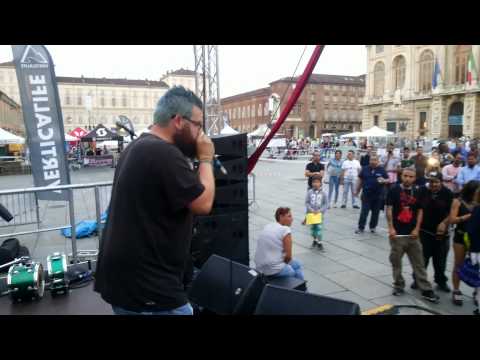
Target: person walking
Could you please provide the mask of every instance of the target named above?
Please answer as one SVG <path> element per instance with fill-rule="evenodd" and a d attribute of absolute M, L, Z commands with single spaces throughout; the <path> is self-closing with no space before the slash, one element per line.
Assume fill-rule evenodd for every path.
<path fill-rule="evenodd" d="M 423 155 L 423 148 L 421 145 L 417 145 L 416 150 L 416 155 L 412 156 L 412 160 L 414 161 L 416 173 L 416 184 L 417 186 L 421 186 L 425 185 L 426 182 L 425 177 L 425 171 L 427 167 L 428 160 L 426 156 Z"/>
<path fill-rule="evenodd" d="M 452 163 L 447 165 L 442 168 L 442 174 L 444 186 L 451 190 L 454 194 L 458 194 L 459 190 L 459 185 L 455 181 L 461 168 L 462 162 L 462 155 L 459 153 L 454 154 L 454 159 Z"/>
<path fill-rule="evenodd" d="M 472 180 L 476 180 L 476 181 L 480 180 L 480 165 L 477 165 L 477 160 L 474 154 L 470 153 L 467 157 L 467 164 L 461 168 L 455 181 L 454 182 L 458 185 L 460 189 L 467 183 Z"/>
<path fill-rule="evenodd" d="M 361 166 L 358 160 L 354 159 L 354 150 L 349 150 L 347 155 L 347 159 L 343 161 L 342 168 L 342 173 L 340 181 L 341 185 L 343 182 L 343 202 L 341 208 L 346 208 L 348 197 L 348 193 L 351 193 L 352 203 L 352 207 L 359 210 L 359 206 L 356 203 L 355 188 L 356 184 L 361 168 Z"/>
<path fill-rule="evenodd" d="M 361 201 L 361 211 L 358 223 L 358 229 L 354 232 L 357 234 L 363 233 L 365 228 L 366 223 L 369 212 L 371 212 L 369 227 L 371 233 L 375 233 L 375 230 L 378 223 L 379 214 L 383 199 L 384 185 L 388 180 L 388 176 L 383 167 L 379 165 L 379 161 L 377 155 L 370 155 L 370 166 L 363 167 L 359 175 L 357 189 L 355 195 L 356 197 L 362 190 Z"/>

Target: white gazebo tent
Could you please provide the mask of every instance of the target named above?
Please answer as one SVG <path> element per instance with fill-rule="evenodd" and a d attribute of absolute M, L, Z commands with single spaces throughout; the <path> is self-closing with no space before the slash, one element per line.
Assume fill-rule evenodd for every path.
<path fill-rule="evenodd" d="M 373 127 L 364 131 L 360 133 L 360 137 L 368 137 L 366 138 L 375 137 L 395 137 L 395 133 L 385 130 L 384 130 L 376 126 L 373 126 Z"/>
<path fill-rule="evenodd" d="M 351 133 L 345 134 L 340 136 L 340 138 L 344 139 L 345 138 L 357 138 L 362 136 L 362 132 L 353 132 Z"/>
<path fill-rule="evenodd" d="M 229 135 L 238 134 L 238 132 L 228 125 L 226 123 L 224 127 L 220 132 L 220 134 L 223 135 Z"/>
<path fill-rule="evenodd" d="M 261 124 L 258 128 L 250 133 L 247 134 L 248 137 L 252 137 L 255 138 L 255 137 L 259 138 L 263 138 L 263 137 L 268 135 L 270 131 L 270 130 L 266 124 Z"/>
<path fill-rule="evenodd" d="M 25 143 L 25 139 L 21 137 L 11 133 L 1 128 L 0 129 L 0 146 L 11 144 L 23 144 Z"/>

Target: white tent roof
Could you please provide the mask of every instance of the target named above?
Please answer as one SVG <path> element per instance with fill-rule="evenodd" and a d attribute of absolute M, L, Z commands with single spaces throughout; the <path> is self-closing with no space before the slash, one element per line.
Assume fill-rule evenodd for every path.
<path fill-rule="evenodd" d="M 70 142 L 79 141 L 79 139 L 78 138 L 66 133 L 65 134 L 65 141 Z"/>
<path fill-rule="evenodd" d="M 394 133 L 386 130 L 384 130 L 376 126 L 373 126 L 373 127 L 362 132 L 360 136 L 363 137 L 382 137 L 395 136 Z"/>
<path fill-rule="evenodd" d="M 362 136 L 362 132 L 354 132 L 346 134 L 340 136 L 340 138 L 355 138 L 360 137 Z"/>
<path fill-rule="evenodd" d="M 13 144 L 23 144 L 25 143 L 25 139 L 21 137 L 11 133 L 1 128 L 0 129 L 0 145 Z"/>
<path fill-rule="evenodd" d="M 268 135 L 268 134 L 270 131 L 266 124 L 261 124 L 257 129 L 252 132 L 247 134 L 248 137 L 256 136 L 259 137 L 263 137 L 264 135 Z"/>
<path fill-rule="evenodd" d="M 221 131 L 220 134 L 224 135 L 237 134 L 239 133 L 228 125 L 226 123 L 224 127 Z"/>

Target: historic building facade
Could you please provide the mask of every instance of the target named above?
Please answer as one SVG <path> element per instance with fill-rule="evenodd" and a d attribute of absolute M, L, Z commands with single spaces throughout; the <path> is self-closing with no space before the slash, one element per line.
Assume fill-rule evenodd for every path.
<path fill-rule="evenodd" d="M 441 138 L 467 136 L 480 138 L 480 89 L 478 79 L 480 52 L 480 45 L 367 45 L 367 77 L 366 92 L 364 100 L 362 125 L 364 129 L 375 125 L 394 132 L 401 137 L 412 138 L 423 136 L 430 138 Z M 474 68 L 472 80 L 468 79 L 469 58 Z"/>
<path fill-rule="evenodd" d="M 0 127 L 10 132 L 23 137 L 25 136 L 25 130 L 22 112 L 21 106 L 8 96 L 0 90 Z"/>
<path fill-rule="evenodd" d="M 118 115 L 124 115 L 131 119 L 136 130 L 141 130 L 152 123 L 153 111 L 158 100 L 171 86 L 182 85 L 194 91 L 195 83 L 194 71 L 181 69 L 171 72 L 164 76 L 165 81 L 98 78 L 76 77 L 63 77 L 57 76 L 57 80 L 64 122 L 64 127 L 67 132 L 77 127 L 88 129 L 92 128 L 100 123 L 110 128 L 114 127 Z M 15 101 L 20 104 L 20 98 L 16 74 L 13 62 L 0 64 L 0 90 L 4 92 Z"/>
<path fill-rule="evenodd" d="M 365 75 L 356 76 L 312 74 L 300 97 L 279 131 L 289 137 L 304 137 L 317 138 L 323 133 L 345 133 L 360 130 L 362 117 L 360 107 L 365 89 Z M 261 124 L 270 124 L 275 109 L 270 99 L 275 98 L 280 100 L 280 108 L 277 112 L 275 118 L 280 114 L 293 90 L 298 78 L 283 78 L 270 83 L 268 87 L 225 98 L 221 100 L 222 107 L 228 118 L 232 127 L 243 132 L 251 132 Z"/>

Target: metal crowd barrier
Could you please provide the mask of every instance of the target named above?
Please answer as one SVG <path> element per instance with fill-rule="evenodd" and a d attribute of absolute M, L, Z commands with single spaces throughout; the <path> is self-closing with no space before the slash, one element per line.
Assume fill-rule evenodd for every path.
<path fill-rule="evenodd" d="M 0 234 L 0 238 L 7 237 L 13 237 L 30 234 L 35 234 L 53 231 L 57 231 L 71 227 L 72 256 L 75 263 L 78 259 L 75 217 L 75 209 L 74 190 L 90 188 L 94 190 L 96 219 L 98 226 L 98 240 L 101 241 L 101 232 L 103 225 L 101 219 L 101 215 L 107 208 L 110 201 L 112 181 L 83 184 L 64 185 L 53 187 L 40 187 L 6 190 L 0 191 L 0 202 L 11 212 L 14 217 L 10 224 L 0 219 L 0 226 L 37 224 L 37 228 L 32 230 L 10 233 Z M 69 192 L 69 220 L 70 224 L 59 226 L 43 228 L 40 227 L 41 220 L 40 219 L 38 198 L 37 194 L 41 192 L 53 191 L 55 190 L 64 190 Z"/>

